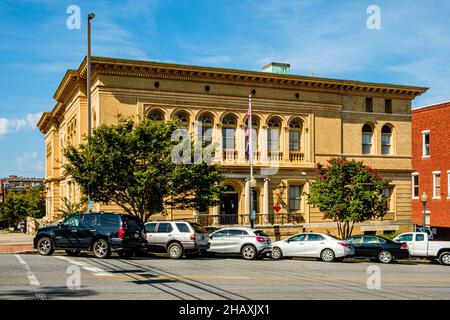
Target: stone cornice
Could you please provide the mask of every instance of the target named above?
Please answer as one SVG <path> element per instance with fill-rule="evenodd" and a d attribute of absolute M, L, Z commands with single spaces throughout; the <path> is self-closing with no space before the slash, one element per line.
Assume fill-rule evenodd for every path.
<path fill-rule="evenodd" d="M 429 88 L 421 87 L 376 83 L 292 75 L 284 75 L 262 72 L 217 68 L 182 65 L 177 64 L 132 60 L 97 57 L 92 57 L 93 75 L 113 75 L 125 77 L 136 77 L 162 79 L 182 80 L 256 87 L 263 87 L 315 91 L 329 91 L 335 93 L 363 93 L 375 95 L 380 94 L 402 96 L 411 99 L 426 92 Z M 58 87 L 53 98 L 60 104 L 65 104 L 70 97 L 76 87 L 80 85 L 82 79 L 86 78 L 87 61 L 85 57 L 77 70 L 68 70 Z M 44 114 L 39 122 L 38 126 L 41 131 L 45 131 L 45 118 L 49 116 Z M 52 117 L 56 118 L 58 103 L 51 113 Z"/>
<path fill-rule="evenodd" d="M 348 91 L 381 94 L 403 95 L 413 98 L 427 91 L 428 88 L 420 87 L 356 81 L 302 76 L 294 75 L 282 75 L 262 72 L 228 69 L 182 65 L 165 63 L 117 59 L 94 57 L 92 59 L 93 69 L 100 74 L 135 77 L 183 80 L 242 85 L 257 87 L 266 87 L 290 89 L 313 89 L 326 90 L 342 92 Z M 80 77 L 85 77 L 86 66 L 84 60 L 79 70 Z"/>

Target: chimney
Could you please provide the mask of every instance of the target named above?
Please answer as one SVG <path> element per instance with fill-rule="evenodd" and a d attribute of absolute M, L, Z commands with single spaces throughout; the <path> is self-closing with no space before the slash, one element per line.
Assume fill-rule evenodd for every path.
<path fill-rule="evenodd" d="M 263 67 L 262 70 L 264 72 L 280 74 L 290 74 L 290 64 L 284 63 L 275 62 L 271 62 L 271 63 Z"/>

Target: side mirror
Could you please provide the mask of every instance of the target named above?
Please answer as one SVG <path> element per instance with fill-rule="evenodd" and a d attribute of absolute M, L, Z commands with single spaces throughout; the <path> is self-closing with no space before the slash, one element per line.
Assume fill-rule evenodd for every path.
<path fill-rule="evenodd" d="M 291 241 L 288 239 L 286 239 L 285 242 L 289 243 Z"/>

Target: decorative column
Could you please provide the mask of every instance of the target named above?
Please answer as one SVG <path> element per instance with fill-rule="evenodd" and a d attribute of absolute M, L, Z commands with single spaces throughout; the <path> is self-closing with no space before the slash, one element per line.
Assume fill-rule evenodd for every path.
<path fill-rule="evenodd" d="M 193 215 L 194 221 L 198 222 L 196 221 L 198 221 L 199 210 L 195 208 L 193 210 Z"/>
<path fill-rule="evenodd" d="M 261 161 L 263 162 L 267 162 L 269 161 L 268 156 L 268 132 L 267 128 L 269 128 L 265 125 L 263 126 L 262 126 L 260 132 L 261 130 L 260 136 L 261 134 Z"/>
<path fill-rule="evenodd" d="M 217 205 L 213 207 L 213 215 L 214 215 L 213 219 L 212 224 L 216 226 L 219 225 L 220 208 L 220 205 Z"/>
<path fill-rule="evenodd" d="M 270 179 L 268 178 L 264 178 L 263 197 L 263 220 L 264 224 L 268 224 L 269 222 L 269 183 Z"/>
<path fill-rule="evenodd" d="M 245 124 L 242 124 L 237 126 L 237 130 L 236 145 L 235 149 L 238 151 L 238 162 L 245 162 L 245 132 L 246 128 Z"/>
<path fill-rule="evenodd" d="M 213 140 L 212 140 L 216 145 L 215 152 L 216 150 L 215 157 L 215 161 L 222 163 L 223 161 L 223 148 L 222 129 L 222 124 L 217 122 L 215 130 L 214 128 L 212 134 Z"/>
<path fill-rule="evenodd" d="M 286 128 L 285 126 L 283 131 L 282 129 L 281 136 L 281 148 L 280 148 L 283 153 L 283 156 L 282 161 L 284 162 L 288 162 L 290 161 L 289 150 L 289 133 L 290 129 L 288 125 Z"/>
<path fill-rule="evenodd" d="M 248 224 L 249 223 L 250 215 L 250 183 L 249 179 L 245 179 L 244 196 L 244 224 Z"/>

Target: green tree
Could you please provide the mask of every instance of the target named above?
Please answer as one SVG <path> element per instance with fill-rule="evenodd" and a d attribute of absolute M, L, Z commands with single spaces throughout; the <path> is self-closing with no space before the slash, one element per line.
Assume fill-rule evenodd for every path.
<path fill-rule="evenodd" d="M 200 210 L 219 203 L 222 190 L 220 183 L 223 178 L 218 166 L 192 162 L 193 153 L 184 156 L 184 163 L 177 164 L 172 159 L 172 151 L 181 141 L 172 138 L 172 134 L 180 127 L 177 121 L 166 122 L 154 121 L 144 118 L 137 121 L 130 119 L 120 119 L 117 125 L 102 125 L 94 130 L 89 144 L 85 143 L 76 148 L 72 146 L 67 147 L 64 153 L 68 161 L 65 168 L 78 184 L 85 195 L 89 194 L 92 200 L 104 203 L 114 202 L 129 214 L 139 217 L 143 222 L 147 221 L 152 214 L 165 212 L 165 208 L 169 206 L 173 208 L 196 208 Z"/>
<path fill-rule="evenodd" d="M 384 188 L 388 185 L 389 181 L 380 177 L 372 168 L 364 165 L 363 162 L 349 161 L 344 158 L 334 158 L 327 161 L 328 163 L 327 168 L 318 163 L 316 164 L 318 168 L 318 175 L 315 181 L 311 183 L 309 193 L 305 193 L 307 196 L 309 204 L 319 208 L 324 214 L 324 219 L 330 219 L 337 223 L 339 236 L 342 238 L 348 238 L 353 232 L 354 223 L 363 222 L 374 218 L 383 217 L 387 211 L 387 205 L 386 198 L 382 196 Z"/>
<path fill-rule="evenodd" d="M 42 218 L 45 214 L 45 201 L 42 196 L 43 186 L 39 186 L 37 187 L 31 188 L 21 191 L 14 191 L 12 190 L 8 192 L 4 202 L 0 203 L 0 220 L 5 220 L 9 226 L 15 221 L 22 221 L 26 220 L 26 217 Z"/>
<path fill-rule="evenodd" d="M 84 198 L 78 202 L 71 202 L 67 197 L 63 197 L 61 198 L 62 204 L 59 210 L 58 219 L 64 219 L 71 215 L 79 213 L 82 213 L 87 211 L 85 199 Z"/>

